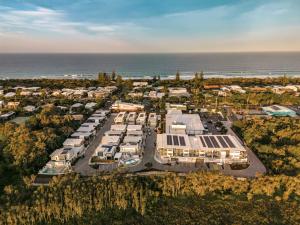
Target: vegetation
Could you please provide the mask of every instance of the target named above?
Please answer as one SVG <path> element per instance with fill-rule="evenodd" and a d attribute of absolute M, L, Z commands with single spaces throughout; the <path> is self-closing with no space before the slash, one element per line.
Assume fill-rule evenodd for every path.
<path fill-rule="evenodd" d="M 131 221 L 135 224 L 218 224 L 297 224 L 299 220 L 299 199 L 300 193 L 298 187 L 299 177 L 289 177 L 284 175 L 269 177 L 260 177 L 253 180 L 239 180 L 214 173 L 193 173 L 183 177 L 174 174 L 170 174 L 162 177 L 154 176 L 134 176 L 128 177 L 117 175 L 100 176 L 83 179 L 76 175 L 72 175 L 55 178 L 49 186 L 33 187 L 29 185 L 30 179 L 24 179 L 24 185 L 17 187 L 7 186 L 2 201 L 6 203 L 1 207 L 0 220 L 8 224 L 43 224 L 47 223 L 58 224 L 84 224 L 90 220 L 94 223 L 102 223 L 110 221 L 116 216 L 118 222 L 112 221 L 117 224 L 125 224 Z M 120 215 L 126 215 L 126 221 L 121 220 Z"/>
<path fill-rule="evenodd" d="M 254 119 L 250 120 L 236 121 L 233 126 L 234 130 L 241 136 L 249 147 L 256 153 L 272 174 L 279 174 L 296 175 L 300 173 L 300 120 L 292 118 L 273 118 L 269 119 L 265 118 L 266 119 Z"/>
<path fill-rule="evenodd" d="M 43 109 L 40 113 L 33 116 L 23 125 L 19 125 L 9 122 L 5 123 L 0 126 L 0 194 L 2 191 L 4 186 L 8 184 L 15 184 L 19 182 L 22 177 L 37 172 L 48 160 L 50 154 L 56 149 L 61 146 L 63 142 L 79 125 L 70 115 L 63 115 L 60 111 L 53 107 L 48 107 Z"/>

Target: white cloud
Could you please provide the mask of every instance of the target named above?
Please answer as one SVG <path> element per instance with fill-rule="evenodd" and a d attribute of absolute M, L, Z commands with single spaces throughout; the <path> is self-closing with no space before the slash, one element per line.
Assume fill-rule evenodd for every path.
<path fill-rule="evenodd" d="M 69 34 L 81 34 L 90 35 L 94 34 L 101 35 L 111 35 L 112 33 L 116 33 L 126 28 L 127 24 L 100 24 L 85 22 L 75 22 L 69 19 L 64 11 L 48 9 L 48 8 L 37 7 L 33 10 L 18 10 L 10 9 L 0 10 L 0 31 L 8 33 L 16 33 L 22 31 L 29 33 L 29 34 L 33 32 L 39 35 L 48 35 L 53 32 L 60 35 Z"/>

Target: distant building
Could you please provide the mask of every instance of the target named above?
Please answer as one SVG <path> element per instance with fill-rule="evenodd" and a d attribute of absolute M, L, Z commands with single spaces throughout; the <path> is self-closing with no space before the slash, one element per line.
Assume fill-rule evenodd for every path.
<path fill-rule="evenodd" d="M 169 97 L 189 97 L 190 95 L 187 90 L 186 88 L 176 87 L 171 87 L 167 89 L 169 90 Z"/>
<path fill-rule="evenodd" d="M 148 85 L 148 82 L 133 82 L 133 86 L 136 87 L 144 87 Z"/>
<path fill-rule="evenodd" d="M 120 112 L 121 111 L 126 111 L 133 112 L 142 111 L 144 110 L 144 106 L 139 104 L 128 103 L 119 101 L 116 101 L 112 106 L 112 108 L 111 106 L 112 111 Z"/>
<path fill-rule="evenodd" d="M 183 110 L 183 111 L 187 110 L 187 106 L 183 104 L 176 104 L 170 103 L 166 103 L 165 106 L 166 110 L 174 110 L 172 109 L 177 110 Z"/>
<path fill-rule="evenodd" d="M 262 110 L 267 114 L 273 116 L 287 116 L 294 117 L 296 116 L 296 112 L 286 107 L 277 105 L 273 105 L 273 106 L 262 107 Z"/>

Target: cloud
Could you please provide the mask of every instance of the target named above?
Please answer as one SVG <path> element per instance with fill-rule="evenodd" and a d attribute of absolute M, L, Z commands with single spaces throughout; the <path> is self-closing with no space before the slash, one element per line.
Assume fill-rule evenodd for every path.
<path fill-rule="evenodd" d="M 70 20 L 65 12 L 61 10 L 55 10 L 41 7 L 37 7 L 31 10 L 16 10 L 11 8 L 3 10 L 2 11 L 0 7 L 0 22 L 1 20 L 0 29 L 2 32 L 13 33 L 17 33 L 21 31 L 28 33 L 34 33 L 38 35 L 63 35 L 67 34 L 102 35 L 110 35 L 114 33 L 120 32 L 121 30 L 125 29 L 128 24 L 102 24 L 86 22 L 78 22 Z M 132 27 L 132 23 L 130 26 Z"/>

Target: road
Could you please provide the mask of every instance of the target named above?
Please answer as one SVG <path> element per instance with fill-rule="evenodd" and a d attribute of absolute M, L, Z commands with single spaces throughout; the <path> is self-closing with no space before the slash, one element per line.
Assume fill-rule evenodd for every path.
<path fill-rule="evenodd" d="M 112 170 L 116 168 L 116 164 L 104 165 L 99 168 L 101 169 L 94 169 L 89 166 L 89 160 L 97 147 L 100 144 L 102 137 L 106 131 L 110 130 L 110 128 L 112 124 L 115 117 L 113 113 L 107 120 L 104 125 L 97 133 L 94 139 L 91 143 L 87 148 L 85 152 L 85 157 L 78 160 L 74 166 L 73 167 L 74 171 L 81 174 L 81 175 L 88 176 L 93 175 L 102 170 L 106 170 L 107 171 Z"/>

